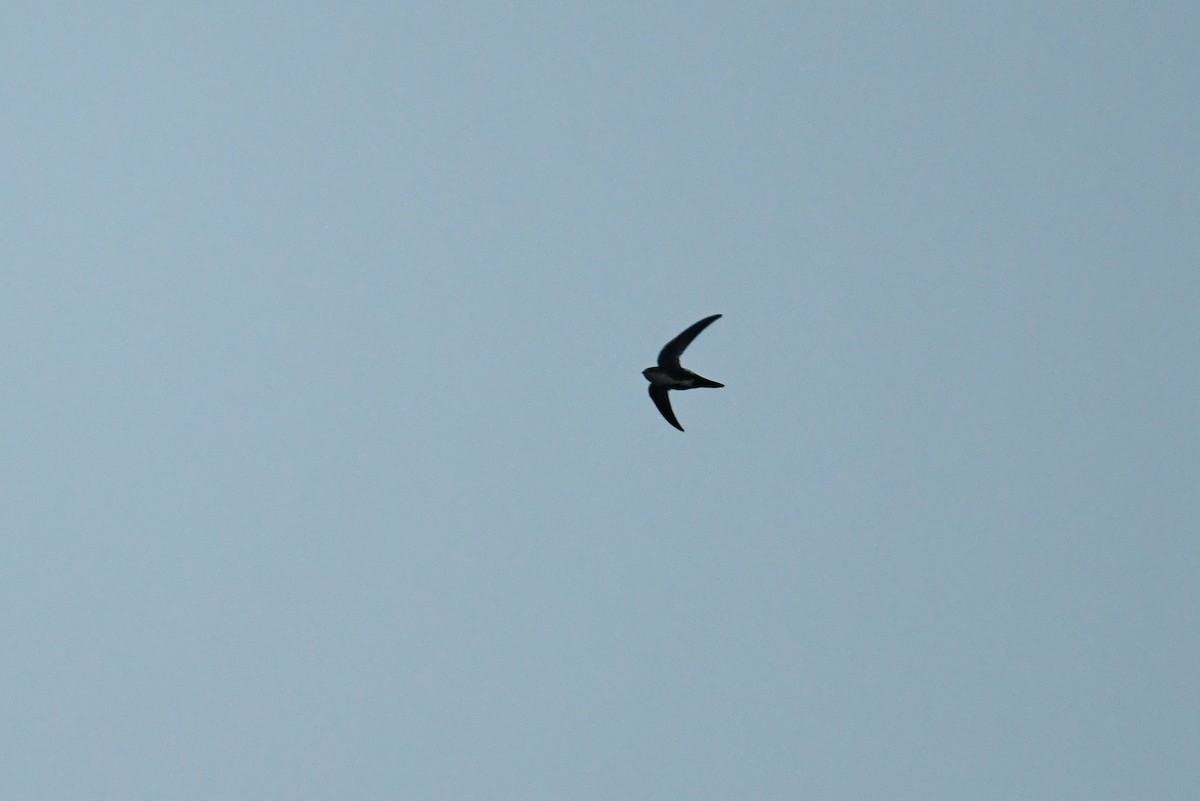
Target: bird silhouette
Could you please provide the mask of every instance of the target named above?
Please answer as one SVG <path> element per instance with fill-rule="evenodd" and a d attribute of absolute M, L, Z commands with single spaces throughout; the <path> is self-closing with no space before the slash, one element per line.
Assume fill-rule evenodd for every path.
<path fill-rule="evenodd" d="M 682 353 L 688 346 L 705 328 L 723 315 L 715 314 L 698 321 L 690 326 L 666 344 L 659 353 L 656 366 L 650 367 L 642 371 L 645 378 L 650 382 L 649 395 L 662 415 L 669 423 L 680 431 L 684 431 L 673 412 L 668 395 L 669 390 L 685 390 L 699 387 L 712 388 L 722 388 L 723 384 L 703 377 L 681 366 L 680 359 Z"/>

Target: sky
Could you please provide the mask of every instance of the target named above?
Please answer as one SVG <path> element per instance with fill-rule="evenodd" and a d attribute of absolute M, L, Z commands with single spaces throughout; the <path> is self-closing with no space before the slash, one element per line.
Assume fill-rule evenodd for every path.
<path fill-rule="evenodd" d="M 15 799 L 580 799 L 1196 800 L 1200 793 L 1200 19 L 1195 3 L 932 3 L 8 3 L 0 13 L 0 375 L 0 786 Z M 672 394 L 682 434 L 656 412 L 639 371 L 687 324 L 720 312 L 683 361 L 726 388 Z"/>

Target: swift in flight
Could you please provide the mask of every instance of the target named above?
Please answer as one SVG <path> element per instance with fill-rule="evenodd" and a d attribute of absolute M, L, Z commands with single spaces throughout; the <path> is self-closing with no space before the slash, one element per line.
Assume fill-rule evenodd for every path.
<path fill-rule="evenodd" d="M 685 390 L 699 387 L 712 388 L 722 388 L 723 384 L 703 377 L 682 367 L 680 363 L 681 354 L 696 337 L 709 325 L 721 317 L 721 314 L 715 314 L 698 321 L 690 326 L 664 346 L 658 356 L 657 366 L 649 367 L 642 371 L 645 378 L 650 382 L 649 395 L 664 418 L 678 430 L 683 431 L 672 409 L 668 395 L 669 390 Z"/>

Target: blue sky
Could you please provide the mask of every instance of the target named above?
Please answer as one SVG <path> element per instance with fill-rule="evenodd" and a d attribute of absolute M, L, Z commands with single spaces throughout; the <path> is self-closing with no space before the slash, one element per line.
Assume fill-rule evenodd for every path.
<path fill-rule="evenodd" d="M 178 6 L 16 3 L 0 14 L 2 214 L 0 544 L 0 784 L 19 799 L 1194 799 L 1200 795 L 1200 372 L 1200 56 L 1200 15 L 1185 3 L 322 4 Z M 727 388 L 673 394 L 682 434 L 655 412 L 640 374 L 668 338 L 711 313 L 725 314 L 690 347 L 684 363 Z"/>

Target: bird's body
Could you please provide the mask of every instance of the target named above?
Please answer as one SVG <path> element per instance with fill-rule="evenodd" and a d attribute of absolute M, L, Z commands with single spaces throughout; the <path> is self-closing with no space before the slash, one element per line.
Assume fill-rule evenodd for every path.
<path fill-rule="evenodd" d="M 720 388 L 724 385 L 705 378 L 682 367 L 674 370 L 658 367 L 652 367 L 644 369 L 643 374 L 651 384 L 669 389 L 685 390 L 700 387 Z"/>
<path fill-rule="evenodd" d="M 658 364 L 643 370 L 644 377 L 650 382 L 649 395 L 662 415 L 670 424 L 681 431 L 684 430 L 677 420 L 671 407 L 668 395 L 669 390 L 684 390 L 702 387 L 707 388 L 722 388 L 723 384 L 706 378 L 682 367 L 680 363 L 680 356 L 695 337 L 710 324 L 723 315 L 717 314 L 703 319 L 686 329 L 665 345 L 658 357 Z"/>

